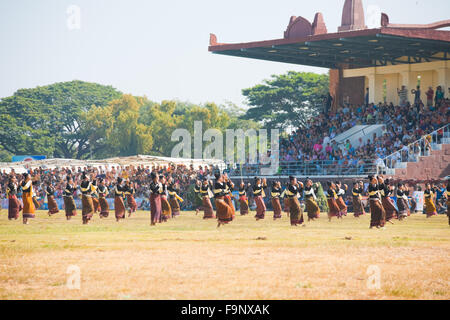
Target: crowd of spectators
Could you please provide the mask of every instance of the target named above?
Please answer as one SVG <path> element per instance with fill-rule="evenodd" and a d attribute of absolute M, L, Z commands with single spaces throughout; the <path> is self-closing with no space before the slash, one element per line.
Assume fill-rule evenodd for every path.
<path fill-rule="evenodd" d="M 408 146 L 428 134 L 444 126 L 450 122 L 450 100 L 443 99 L 430 104 L 428 99 L 426 107 L 420 99 L 412 106 L 408 101 L 402 106 L 395 106 L 391 103 L 368 104 L 360 106 L 346 105 L 328 113 L 323 113 L 312 119 L 306 127 L 297 129 L 280 142 L 280 152 L 281 170 L 287 170 L 294 162 L 309 163 L 312 168 L 323 166 L 333 168 L 334 171 L 339 170 L 357 168 L 361 171 L 365 171 L 370 163 L 375 164 L 390 155 L 400 150 L 408 150 Z M 340 134 L 357 125 L 370 125 L 373 124 L 384 124 L 382 135 L 378 136 L 374 135 L 365 143 L 361 137 L 357 145 L 352 145 L 349 140 L 339 144 L 333 139 Z"/>

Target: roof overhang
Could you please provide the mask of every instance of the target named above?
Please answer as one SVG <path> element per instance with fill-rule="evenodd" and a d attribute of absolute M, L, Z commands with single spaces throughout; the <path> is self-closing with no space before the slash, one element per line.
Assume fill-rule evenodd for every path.
<path fill-rule="evenodd" d="M 439 61 L 445 61 L 450 59 L 450 31 L 383 27 L 381 28 L 360 30 L 307 36 L 302 38 L 292 39 L 279 39 L 246 43 L 228 44 L 217 43 L 213 34 L 213 41 L 209 47 L 209 51 L 216 54 L 303 65 L 335 69 L 342 68 L 346 69 L 395 65 Z"/>

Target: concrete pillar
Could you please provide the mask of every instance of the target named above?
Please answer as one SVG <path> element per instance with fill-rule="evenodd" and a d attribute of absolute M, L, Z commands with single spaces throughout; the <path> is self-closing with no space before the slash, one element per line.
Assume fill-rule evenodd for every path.
<path fill-rule="evenodd" d="M 444 92 L 444 96 L 447 97 L 448 97 L 449 93 L 448 94 L 448 89 L 450 86 L 450 80 L 448 77 L 448 75 L 449 73 L 447 68 L 440 68 L 436 70 L 437 74 L 437 82 L 438 86 L 441 86 Z"/>
<path fill-rule="evenodd" d="M 412 105 L 414 101 L 414 96 L 411 92 L 411 90 L 416 88 L 417 84 L 417 77 L 416 77 L 414 72 L 408 71 L 400 73 L 401 77 L 401 85 L 405 85 L 408 92 L 408 100 Z M 402 89 L 400 88 L 399 88 L 397 89 Z"/>
<path fill-rule="evenodd" d="M 376 100 L 376 77 L 375 73 L 372 73 L 367 75 L 367 86 L 369 89 L 369 103 L 377 103 Z"/>

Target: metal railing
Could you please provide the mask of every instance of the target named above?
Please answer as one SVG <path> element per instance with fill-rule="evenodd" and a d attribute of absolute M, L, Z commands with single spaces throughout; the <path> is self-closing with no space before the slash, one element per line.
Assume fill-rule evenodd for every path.
<path fill-rule="evenodd" d="M 400 150 L 388 156 L 384 160 L 384 164 L 388 169 L 402 168 L 402 164 L 408 162 L 418 162 L 420 157 L 425 156 L 429 156 L 432 150 L 436 149 L 438 144 L 439 145 L 450 142 L 450 124 L 447 125 L 429 134 L 425 135 L 420 139 L 412 143 Z"/>
<path fill-rule="evenodd" d="M 377 166 L 375 160 L 371 159 L 369 160 L 365 159 L 363 160 L 358 160 L 357 163 L 350 163 L 342 161 L 328 160 L 296 161 L 280 161 L 278 170 L 275 175 L 282 176 L 288 176 L 292 175 L 297 176 L 366 176 L 372 174 L 377 174 Z M 243 164 L 242 166 L 238 164 L 233 165 L 229 165 L 227 170 L 230 176 L 256 176 L 261 175 L 261 169 L 269 165 L 253 164 Z"/>

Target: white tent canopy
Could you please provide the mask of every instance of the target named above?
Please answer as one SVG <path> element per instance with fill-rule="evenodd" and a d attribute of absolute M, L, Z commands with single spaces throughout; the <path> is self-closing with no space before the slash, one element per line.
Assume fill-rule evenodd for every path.
<path fill-rule="evenodd" d="M 221 169 L 221 170 L 225 168 L 225 164 L 223 160 L 209 159 L 197 159 L 175 158 L 140 155 L 135 156 L 125 157 L 119 157 L 101 160 L 88 160 L 66 159 L 49 159 L 33 161 L 28 161 L 4 163 L 0 163 L 0 172 L 10 173 L 13 168 L 16 173 L 23 173 L 30 169 L 38 169 L 36 168 L 50 169 L 70 167 L 91 167 L 107 169 L 130 166 L 158 166 L 181 165 L 188 166 L 192 165 L 196 170 L 200 167 L 208 166 L 212 165 Z"/>

